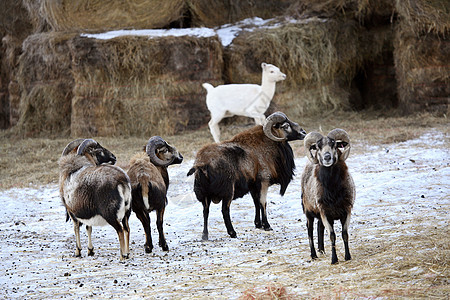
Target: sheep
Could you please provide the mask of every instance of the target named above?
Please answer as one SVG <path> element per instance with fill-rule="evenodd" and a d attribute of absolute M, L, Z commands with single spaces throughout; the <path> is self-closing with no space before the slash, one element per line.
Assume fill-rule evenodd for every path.
<path fill-rule="evenodd" d="M 293 177 L 295 167 L 293 151 L 287 141 L 301 140 L 305 137 L 306 133 L 298 124 L 290 121 L 284 113 L 276 112 L 268 117 L 264 126 L 258 125 L 238 134 L 231 139 L 218 144 L 214 143 L 206 145 L 198 151 L 194 164 L 187 174 L 189 176 L 195 173 L 194 190 L 197 198 L 203 205 L 204 228 L 202 236 L 202 240 L 208 240 L 208 218 L 211 201 L 216 204 L 222 201 L 222 214 L 229 237 L 235 238 L 236 234 L 230 219 L 230 206 L 232 200 L 242 197 L 250 191 L 255 207 L 255 217 L 254 221 L 256 228 L 262 228 L 266 230 L 272 230 L 267 218 L 267 195 L 268 187 L 274 184 L 280 184 L 280 194 L 284 195 L 287 187 Z"/>
<path fill-rule="evenodd" d="M 146 240 L 144 247 L 146 253 L 151 253 L 153 248 L 151 233 L 149 212 L 156 210 L 157 220 L 157 227 L 159 234 L 159 244 L 164 251 L 170 251 L 166 241 L 163 230 L 163 220 L 167 199 L 166 195 L 169 185 L 169 176 L 167 170 L 168 165 L 179 164 L 183 161 L 183 156 L 178 152 L 176 148 L 169 145 L 160 136 L 153 136 L 148 142 L 141 153 L 136 154 L 131 160 L 129 169 L 127 173 L 131 181 L 132 193 L 132 209 L 142 224 L 144 228 Z"/>
<path fill-rule="evenodd" d="M 209 122 L 210 131 L 216 143 L 220 142 L 220 133 L 219 122 L 224 118 L 236 115 L 249 117 L 254 119 L 256 125 L 263 125 L 265 118 L 264 114 L 268 108 L 275 92 L 276 83 L 286 79 L 286 75 L 281 72 L 279 68 L 271 64 L 262 63 L 262 85 L 252 84 L 228 84 L 215 87 L 208 83 L 201 85 L 207 90 L 206 103 L 211 115 L 211 119 Z"/>
<path fill-rule="evenodd" d="M 348 229 L 350 221 L 352 207 L 355 199 L 355 186 L 351 175 L 345 162 L 350 152 L 350 138 L 346 131 L 337 128 L 329 132 L 326 138 L 317 132 L 311 132 L 304 138 L 304 144 L 309 161 L 305 167 L 304 171 L 301 178 L 301 195 L 303 211 L 307 219 L 307 226 L 310 250 L 312 259 L 316 259 L 317 256 L 313 241 L 313 228 L 314 218 L 318 219 L 317 231 L 318 233 L 318 247 L 320 253 L 324 253 L 324 229 L 326 228 L 330 236 L 332 251 L 332 256 L 331 263 L 334 264 L 338 262 L 336 251 L 335 242 L 336 238 L 333 225 L 334 220 L 340 220 L 342 227 L 342 236 L 345 248 L 345 260 L 351 260 L 348 243 Z"/>
<path fill-rule="evenodd" d="M 80 225 L 85 223 L 88 236 L 88 256 L 94 255 L 94 250 L 91 238 L 92 226 L 101 226 L 109 224 L 117 231 L 120 247 L 120 259 L 129 258 L 129 227 L 128 220 L 131 213 L 131 188 L 130 181 L 126 173 L 121 168 L 112 165 L 116 162 L 116 157 L 108 150 L 92 139 L 77 139 L 68 144 L 63 151 L 59 161 L 60 175 L 59 180 L 60 194 L 62 202 L 66 209 L 67 220 L 72 218 L 76 240 L 75 257 L 81 257 Z"/>

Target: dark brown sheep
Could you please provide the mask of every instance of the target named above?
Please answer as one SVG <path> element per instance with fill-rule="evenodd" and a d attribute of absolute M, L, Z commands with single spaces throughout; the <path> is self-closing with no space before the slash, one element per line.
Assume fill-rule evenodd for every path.
<path fill-rule="evenodd" d="M 188 176 L 195 173 L 194 191 L 198 200 L 203 203 L 204 228 L 202 238 L 208 240 L 208 230 L 207 226 L 210 202 L 218 203 L 222 200 L 222 213 L 228 234 L 232 237 L 236 237 L 236 233 L 232 225 L 230 217 L 230 206 L 232 200 L 242 197 L 250 191 L 255 207 L 255 227 L 267 230 L 272 230 L 267 219 L 267 192 L 269 185 L 280 184 L 280 194 L 284 195 L 285 191 L 293 176 L 295 167 L 293 153 L 288 141 L 304 139 L 306 133 L 298 124 L 289 120 L 286 115 L 280 112 L 276 112 L 268 117 L 264 126 L 258 125 L 239 134 L 227 141 L 207 145 L 200 149 L 196 156 L 194 166 L 188 171 Z"/>

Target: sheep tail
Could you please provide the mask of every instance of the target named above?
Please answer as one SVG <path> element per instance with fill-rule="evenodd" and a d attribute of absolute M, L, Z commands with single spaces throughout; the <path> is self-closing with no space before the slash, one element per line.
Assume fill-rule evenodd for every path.
<path fill-rule="evenodd" d="M 203 88 L 204 88 L 208 91 L 206 92 L 209 92 L 213 89 L 215 88 L 210 84 L 208 83 L 204 83 L 202 84 Z"/>
<path fill-rule="evenodd" d="M 188 171 L 187 176 L 189 176 L 195 173 L 196 169 L 197 168 L 193 167 Z"/>

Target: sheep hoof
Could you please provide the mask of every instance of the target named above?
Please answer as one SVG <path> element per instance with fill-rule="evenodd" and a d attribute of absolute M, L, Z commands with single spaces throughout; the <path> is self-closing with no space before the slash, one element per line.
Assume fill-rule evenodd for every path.
<path fill-rule="evenodd" d="M 317 251 L 321 254 L 325 254 L 325 250 L 321 249 L 320 249 Z"/>
<path fill-rule="evenodd" d="M 88 256 L 94 256 L 95 252 L 94 253 L 93 248 L 89 249 L 88 247 Z"/>
<path fill-rule="evenodd" d="M 81 249 L 79 249 L 77 248 L 75 252 L 75 257 L 81 257 Z"/>
<path fill-rule="evenodd" d="M 129 259 L 129 254 L 122 254 L 121 259 L 121 260 L 128 259 Z"/>
<path fill-rule="evenodd" d="M 230 233 L 229 234 L 231 238 L 236 238 L 237 237 L 236 232 L 232 232 Z"/>
<path fill-rule="evenodd" d="M 151 253 L 153 248 L 154 247 L 145 246 L 145 252 L 147 253 Z"/>
<path fill-rule="evenodd" d="M 207 241 L 208 239 L 208 234 L 203 233 L 202 238 L 202 240 Z"/>
<path fill-rule="evenodd" d="M 163 251 L 169 251 L 169 249 L 168 245 L 165 245 L 161 246 Z"/>
<path fill-rule="evenodd" d="M 260 223 L 256 223 L 255 221 L 255 227 L 258 229 L 262 229 L 262 224 Z"/>
<path fill-rule="evenodd" d="M 351 260 L 351 255 L 349 254 L 345 256 L 345 259 L 346 261 Z"/>
<path fill-rule="evenodd" d="M 338 264 L 338 259 L 332 259 L 331 264 Z"/>
<path fill-rule="evenodd" d="M 273 230 L 270 226 L 270 224 L 268 227 L 264 227 L 264 230 L 267 231 L 272 231 Z"/>

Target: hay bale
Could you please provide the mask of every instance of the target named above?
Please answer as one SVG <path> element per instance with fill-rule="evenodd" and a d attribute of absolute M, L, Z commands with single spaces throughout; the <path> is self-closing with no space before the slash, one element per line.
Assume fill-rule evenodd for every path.
<path fill-rule="evenodd" d="M 398 24 L 396 31 L 396 36 L 394 44 L 395 49 L 394 54 L 398 84 L 398 90 L 400 106 L 404 112 L 409 113 L 421 111 L 426 111 L 442 115 L 449 113 L 450 87 L 450 40 L 433 34 L 422 35 L 418 37 L 416 32 L 413 31 L 408 22 Z"/>
<path fill-rule="evenodd" d="M 205 94 L 200 84 L 206 81 L 221 84 L 223 62 L 221 45 L 217 37 L 201 38 L 192 36 L 151 38 L 134 36 L 123 36 L 108 40 L 78 37 L 70 41 L 70 46 L 73 57 L 73 72 L 75 80 L 74 97 L 72 101 L 72 120 L 71 133 L 76 136 L 83 135 L 164 135 L 176 133 L 188 128 L 193 129 L 205 124 L 209 115 L 205 103 Z"/>
<path fill-rule="evenodd" d="M 365 61 L 372 59 L 380 54 L 385 43 L 384 39 L 370 33 L 356 21 L 347 18 L 325 19 L 313 17 L 299 20 L 295 23 L 288 22 L 284 25 L 276 28 L 245 31 L 240 34 L 226 51 L 227 77 L 229 82 L 236 83 L 260 83 L 261 79 L 260 63 L 264 61 L 276 65 L 287 74 L 287 79 L 277 86 L 277 94 L 282 94 L 278 100 L 281 105 L 290 109 L 296 108 L 297 114 L 301 115 L 307 112 L 316 112 L 325 110 L 345 109 L 349 108 L 349 96 L 351 92 L 351 82 Z"/>
<path fill-rule="evenodd" d="M 39 14 L 50 26 L 53 30 L 58 31 L 72 30 L 75 31 L 104 31 L 116 29 L 140 29 L 161 28 L 168 27 L 170 23 L 179 20 L 183 15 L 186 9 L 184 0 L 164 0 L 166 1 L 151 0 L 115 1 L 87 0 L 39 0 L 40 4 Z"/>
<path fill-rule="evenodd" d="M 71 58 L 67 41 L 72 38 L 75 34 L 59 33 L 40 33 L 29 36 L 23 43 L 23 52 L 19 60 L 19 64 L 16 76 L 21 95 L 20 100 L 20 117 L 17 126 L 18 131 L 27 136 L 34 136 L 44 134 L 50 134 L 57 135 L 67 133 L 70 127 L 70 110 L 72 94 L 72 90 L 74 82 L 71 71 Z"/>
<path fill-rule="evenodd" d="M 401 19 L 401 22 L 412 31 L 418 35 L 425 33 L 431 33 L 446 37 L 450 34 L 450 6 L 448 0 L 404 0 L 402 1 L 396 1 L 396 8 Z"/>
<path fill-rule="evenodd" d="M 395 4 L 390 0 L 317 0 L 313 1 L 309 0 L 305 0 L 301 1 L 297 1 L 287 9 L 285 15 L 298 18 L 309 18 L 315 16 L 325 18 L 339 18 L 344 17 L 356 20 L 368 26 L 376 26 L 383 24 L 390 23 L 390 21 L 395 12 Z"/>
<path fill-rule="evenodd" d="M 283 14 L 288 7 L 298 1 L 294 0 L 253 0 L 239 1 L 239 5 L 235 1 L 213 0 L 187 0 L 189 11 L 192 16 L 192 27 L 197 27 L 201 26 L 210 27 L 214 27 L 237 22 L 247 18 L 258 17 L 265 19 L 269 19 Z"/>
<path fill-rule="evenodd" d="M 32 31 L 32 24 L 27 11 L 23 5 L 21 1 L 13 0 L 2 0 L 0 3 L 0 35 L 6 36 L 7 35 L 13 36 L 16 39 L 22 40 L 26 38 Z"/>

